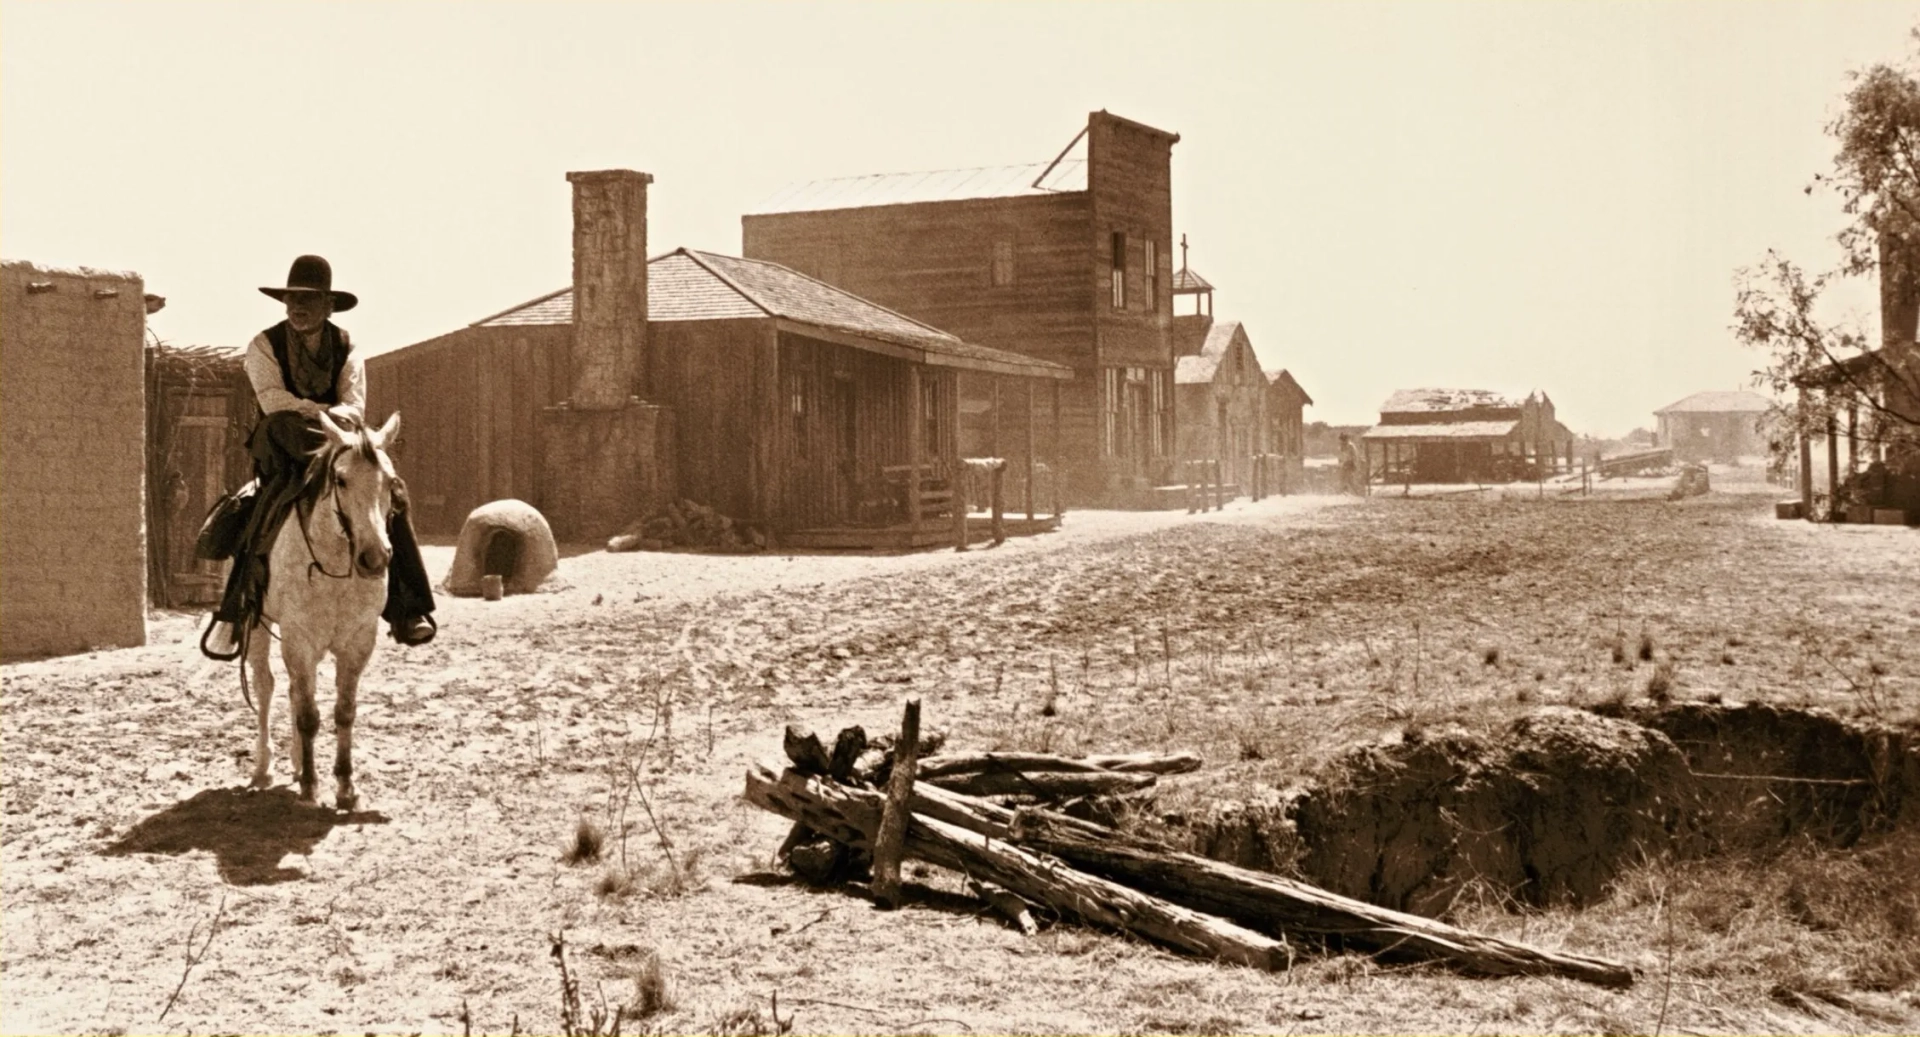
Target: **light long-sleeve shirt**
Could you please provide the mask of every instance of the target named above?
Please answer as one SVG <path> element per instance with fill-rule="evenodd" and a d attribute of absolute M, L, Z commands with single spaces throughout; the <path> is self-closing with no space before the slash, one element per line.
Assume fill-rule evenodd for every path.
<path fill-rule="evenodd" d="M 244 358 L 243 365 L 261 408 L 267 414 L 291 410 L 312 417 L 329 410 L 325 405 L 298 397 L 286 389 L 280 366 L 274 355 L 273 348 L 264 331 L 252 339 Z M 363 416 L 366 402 L 365 362 L 350 351 L 336 382 L 337 409 L 351 409 L 355 416 Z M 288 349 L 306 349 L 301 333 L 290 329 Z"/>

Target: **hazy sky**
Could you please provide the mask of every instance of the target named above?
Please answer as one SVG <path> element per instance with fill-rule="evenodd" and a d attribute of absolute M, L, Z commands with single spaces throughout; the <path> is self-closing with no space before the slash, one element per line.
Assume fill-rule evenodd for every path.
<path fill-rule="evenodd" d="M 170 302 L 152 325 L 169 342 L 240 345 L 281 314 L 254 286 L 281 283 L 294 254 L 321 252 L 363 303 L 342 323 L 375 352 L 436 336 L 570 281 L 569 170 L 623 167 L 652 172 L 650 251 L 685 245 L 738 254 L 741 213 L 794 179 L 1049 160 L 1099 108 L 1181 134 L 1173 159 L 1175 230 L 1190 236 L 1192 266 L 1215 283 L 1217 316 L 1243 320 L 1264 363 L 1289 368 L 1317 401 L 1308 420 L 1366 423 L 1393 389 L 1423 386 L 1547 389 L 1575 431 L 1617 436 L 1693 390 L 1741 388 L 1759 358 L 1731 340 L 1732 271 L 1774 247 L 1824 269 L 1843 218 L 1832 196 L 1802 191 L 1834 151 L 1824 132 L 1853 69 L 1906 57 L 1920 2 L 1202 3 L 205 3 L 0 0 L 0 252 L 10 259 L 134 270 Z M 1835 311 L 1873 320 L 1870 289 Z"/>

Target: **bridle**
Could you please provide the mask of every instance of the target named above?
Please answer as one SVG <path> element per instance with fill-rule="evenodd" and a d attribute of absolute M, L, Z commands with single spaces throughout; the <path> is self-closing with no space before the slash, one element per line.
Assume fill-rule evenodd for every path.
<path fill-rule="evenodd" d="M 341 454 L 356 448 L 350 447 L 333 447 L 316 459 L 315 466 L 319 474 L 315 476 L 328 480 L 327 495 L 331 500 L 334 512 L 347 541 L 348 550 L 344 573 L 330 572 L 319 559 L 312 542 L 309 525 L 312 509 L 306 509 L 304 514 L 297 516 L 303 539 L 310 558 L 307 577 L 311 580 L 315 572 L 332 579 L 352 579 L 356 577 L 357 543 L 352 524 L 340 502 L 339 492 L 341 481 L 334 469 L 334 462 Z"/>

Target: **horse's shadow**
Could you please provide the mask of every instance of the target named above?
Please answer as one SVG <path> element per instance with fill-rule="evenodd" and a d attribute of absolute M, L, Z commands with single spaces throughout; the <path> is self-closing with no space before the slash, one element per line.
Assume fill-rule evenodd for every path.
<path fill-rule="evenodd" d="M 331 809 L 302 803 L 290 788 L 259 790 L 239 786 L 204 790 L 137 823 L 126 834 L 100 851 L 103 856 L 123 856 L 141 853 L 178 854 L 201 849 L 214 854 L 221 877 L 231 885 L 262 885 L 303 878 L 304 872 L 279 865 L 287 854 L 307 854 L 338 825 L 386 824 L 390 819 L 374 810 L 341 814 Z"/>

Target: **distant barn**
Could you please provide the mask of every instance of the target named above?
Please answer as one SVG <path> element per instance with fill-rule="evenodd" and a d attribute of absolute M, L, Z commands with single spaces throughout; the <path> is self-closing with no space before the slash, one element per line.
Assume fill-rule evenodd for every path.
<path fill-rule="evenodd" d="M 1769 447 L 1760 425 L 1773 404 L 1765 397 L 1750 391 L 1708 391 L 1693 394 L 1656 411 L 1655 447 L 1671 447 L 1677 460 L 1730 462 L 1740 457 L 1765 455 Z"/>
<path fill-rule="evenodd" d="M 1554 405 L 1545 393 L 1536 392 L 1519 401 L 1486 390 L 1420 389 L 1395 392 L 1381 407 L 1380 422 L 1362 435 L 1368 469 L 1375 480 L 1431 482 L 1499 481 L 1536 477 L 1572 460 L 1573 436 L 1555 417 Z"/>

